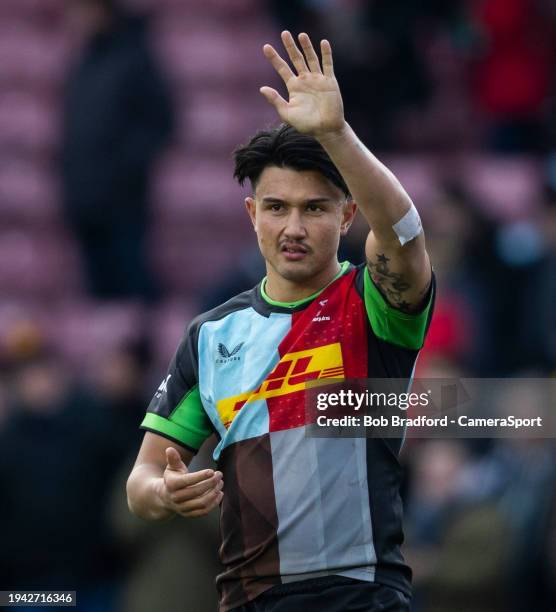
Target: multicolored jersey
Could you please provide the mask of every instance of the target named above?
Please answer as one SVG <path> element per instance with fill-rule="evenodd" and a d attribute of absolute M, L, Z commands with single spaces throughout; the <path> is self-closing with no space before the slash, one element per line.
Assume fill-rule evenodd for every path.
<path fill-rule="evenodd" d="M 286 305 L 272 300 L 265 293 L 264 282 L 192 321 L 172 360 L 167 376 L 156 393 L 141 426 L 174 441 L 195 452 L 214 431 L 219 441 L 213 454 L 225 481 L 221 513 L 221 560 L 225 569 L 217 578 L 221 612 L 240 606 L 273 586 L 317 576 L 336 575 L 383 583 L 410 594 L 411 573 L 399 551 L 403 538 L 401 520 L 399 439 L 306 437 L 305 383 L 320 379 L 410 377 L 433 311 L 434 281 L 424 309 L 418 314 L 405 314 L 389 306 L 371 280 L 367 267 L 343 263 L 341 273 L 322 291 L 302 301 Z"/>

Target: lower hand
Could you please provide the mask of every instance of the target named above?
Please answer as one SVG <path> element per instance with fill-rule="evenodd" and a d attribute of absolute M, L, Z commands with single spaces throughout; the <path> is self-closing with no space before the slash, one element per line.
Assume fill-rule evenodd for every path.
<path fill-rule="evenodd" d="M 175 448 L 169 447 L 166 451 L 167 464 L 162 477 L 157 484 L 157 492 L 165 508 L 184 517 L 190 518 L 203 516 L 207 514 L 223 500 L 223 481 L 221 472 L 210 470 L 203 470 L 195 472 L 189 472 Z"/>

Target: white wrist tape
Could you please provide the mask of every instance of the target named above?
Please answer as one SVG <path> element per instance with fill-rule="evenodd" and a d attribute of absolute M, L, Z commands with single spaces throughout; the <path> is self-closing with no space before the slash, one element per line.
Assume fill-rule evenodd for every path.
<path fill-rule="evenodd" d="M 392 227 L 398 238 L 402 246 L 416 237 L 422 232 L 422 226 L 420 217 L 418 212 L 414 205 L 412 204 L 408 212 L 395 224 Z"/>

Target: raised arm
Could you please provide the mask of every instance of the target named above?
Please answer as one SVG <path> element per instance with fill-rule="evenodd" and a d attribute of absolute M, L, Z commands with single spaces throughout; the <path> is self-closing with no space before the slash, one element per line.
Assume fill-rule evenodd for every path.
<path fill-rule="evenodd" d="M 390 305 L 404 312 L 410 313 L 420 310 L 431 284 L 431 269 L 419 216 L 410 198 L 394 175 L 365 147 L 345 120 L 341 93 L 334 74 L 331 47 L 326 39 L 320 43 L 321 61 L 315 51 L 307 34 L 299 34 L 299 48 L 289 31 L 282 34 L 282 41 L 295 72 L 270 44 L 265 45 L 262 51 L 286 84 L 289 100 L 282 98 L 276 90 L 266 86 L 261 88 L 261 93 L 275 108 L 280 118 L 300 132 L 310 134 L 320 142 L 342 175 L 355 201 L 371 227 L 365 247 L 368 268 L 374 282 Z"/>

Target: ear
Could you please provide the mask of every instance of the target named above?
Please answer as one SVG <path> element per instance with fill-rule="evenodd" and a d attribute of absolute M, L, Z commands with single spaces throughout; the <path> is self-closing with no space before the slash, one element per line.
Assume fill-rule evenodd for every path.
<path fill-rule="evenodd" d="M 340 234 L 345 237 L 355 217 L 357 210 L 357 205 L 353 200 L 348 200 L 343 206 L 342 216 L 342 220 L 340 228 Z"/>
<path fill-rule="evenodd" d="M 251 197 L 246 197 L 244 201 L 246 210 L 251 220 L 255 232 L 257 231 L 256 222 L 256 204 L 255 200 Z"/>

